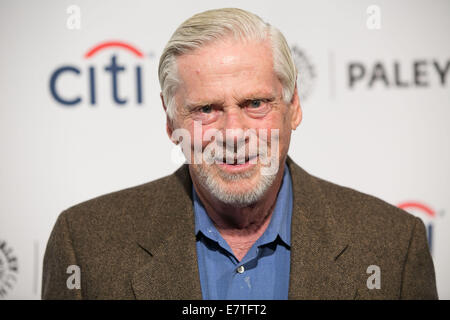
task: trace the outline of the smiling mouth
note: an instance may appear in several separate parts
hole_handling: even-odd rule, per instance
[[[251,164],[250,162],[256,158],[257,158],[257,155],[254,155],[250,156],[246,156],[245,158],[241,158],[235,157],[233,159],[229,159],[228,162],[225,156],[221,159],[216,159],[216,163],[221,165],[234,166],[241,166]],[[256,163],[253,161],[252,165],[253,164]]]

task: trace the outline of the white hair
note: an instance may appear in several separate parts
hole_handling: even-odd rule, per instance
[[[297,72],[287,41],[278,29],[265,22],[258,16],[245,10],[234,8],[224,8],[207,11],[194,15],[179,26],[174,33],[167,44],[160,58],[159,65],[159,80],[168,118],[174,119],[176,108],[174,97],[179,83],[176,61],[176,57],[193,51],[216,40],[230,36],[242,40],[258,40],[262,41],[267,39],[271,40],[274,71],[282,84],[283,90],[283,99],[287,104],[291,101],[295,88]]]

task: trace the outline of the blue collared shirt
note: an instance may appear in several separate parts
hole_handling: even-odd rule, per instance
[[[193,187],[193,193],[195,220],[195,231],[197,238],[196,246],[200,279],[203,299],[288,299],[290,264],[290,232],[293,200],[291,179],[288,167],[285,164],[284,176],[269,225],[263,234],[254,244],[241,261],[236,258],[228,244],[220,234],[207,214]]]

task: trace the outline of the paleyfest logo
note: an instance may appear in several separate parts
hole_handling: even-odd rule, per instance
[[[403,89],[414,88],[445,87],[449,85],[448,77],[450,73],[450,58],[444,59],[430,58],[432,59],[417,59],[410,61],[405,61],[401,60],[364,62],[362,61],[352,61],[347,64],[347,81],[349,89],[359,89],[364,88],[368,89],[379,88],[394,88]]]
[[[434,236],[434,225],[437,215],[436,211],[429,206],[423,203],[415,201],[408,201],[398,204],[397,206],[402,209],[420,218],[424,223],[427,231],[427,235],[430,251],[432,252]]]
[[[87,67],[81,67],[76,64],[67,64],[57,67],[51,74],[49,84],[51,95],[55,101],[61,105],[71,107],[79,105],[82,103],[94,106],[98,104],[99,90],[110,90],[111,100],[107,102],[117,105],[125,105],[129,103],[135,103],[140,106],[143,102],[143,86],[142,82],[143,76],[143,61],[144,55],[141,50],[127,43],[120,41],[105,41],[94,46],[86,52],[83,57],[87,63]],[[68,86],[64,86],[59,82],[68,81],[76,81],[87,82],[87,92],[81,92],[73,93],[73,88],[68,88]],[[129,77],[135,78],[132,81],[133,92],[129,92],[123,93],[121,89],[125,79],[121,79],[125,74]],[[118,58],[123,57],[118,54],[118,50],[125,51],[133,57],[137,62],[133,64],[125,64]],[[112,50],[108,58],[106,63],[102,64],[97,60],[93,61],[93,57],[105,52],[107,50]],[[109,77],[110,84],[104,83],[99,81],[100,76],[104,76]]]

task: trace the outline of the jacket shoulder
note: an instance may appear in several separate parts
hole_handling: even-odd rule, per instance
[[[106,235],[112,237],[116,231],[116,237],[134,233],[132,227],[135,222],[140,220],[141,216],[145,214],[149,221],[155,220],[156,216],[161,212],[161,205],[168,194],[182,191],[183,179],[187,179],[186,175],[181,168],[173,174],[139,185],[106,194],[94,198],[80,203],[70,207],[61,213],[59,219],[64,219],[67,223],[69,231],[73,234],[83,235],[92,240],[101,240],[95,238]],[[180,181],[180,173],[184,174]]]
[[[63,213],[69,220],[81,218],[82,215],[88,215],[92,219],[95,215],[100,219],[106,218],[109,216],[119,215],[124,213],[123,210],[130,207],[132,208],[134,203],[145,201],[157,201],[160,196],[164,194],[164,190],[172,183],[172,174],[164,177],[142,184],[105,194],[82,202],[72,206],[63,211]]]
[[[315,177],[312,178],[320,188],[329,211],[335,224],[336,229],[349,240],[363,251],[372,251],[402,257],[407,252],[415,232],[424,232],[425,228],[423,223],[420,219],[405,211],[377,197]]]
[[[324,194],[327,204],[334,213],[339,215],[340,218],[352,223],[359,222],[363,222],[367,224],[382,225],[386,227],[386,223],[391,223],[414,224],[416,219],[413,215],[375,196],[347,187],[343,186],[316,177],[312,177],[316,182]]]

